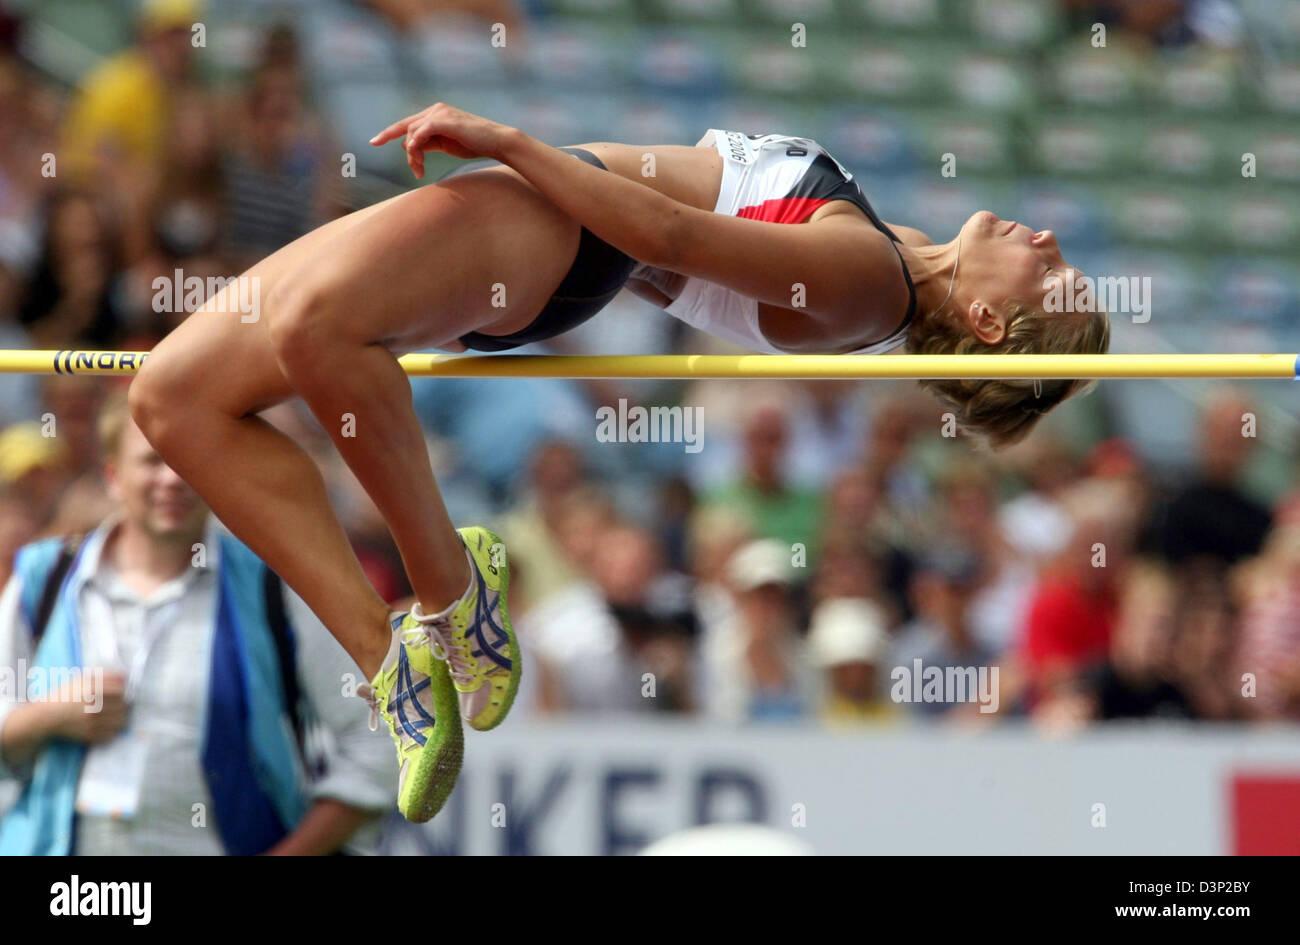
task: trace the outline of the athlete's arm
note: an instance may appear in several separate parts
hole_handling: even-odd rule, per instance
[[[638,183],[581,162],[518,130],[441,103],[393,125],[371,140],[377,145],[404,136],[408,160],[417,175],[423,171],[423,151],[436,149],[460,157],[490,156],[515,169],[557,206],[603,240],[643,263],[720,284],[763,302],[793,310],[802,298],[801,312],[830,321],[852,318],[861,321],[867,300],[878,300],[882,310],[892,314],[903,300],[881,298],[882,288],[902,295],[897,258],[887,238],[855,213],[833,213],[813,223],[794,225],[747,220],[693,208]]]
[[[666,227],[679,203],[650,188],[587,164],[513,128],[441,103],[390,126],[370,140],[377,146],[404,136],[408,164],[417,177],[423,177],[425,150],[439,150],[460,158],[490,157],[516,170],[561,209],[605,241],[637,260],[654,264],[664,253]]]
[[[854,212],[833,213],[813,223],[794,225],[753,221],[697,209],[628,179],[582,163],[520,132],[508,138],[499,159],[514,168],[553,202],[597,236],[636,259],[651,266],[711,281],[768,304],[801,312],[837,324],[869,314],[868,300],[878,300],[884,313],[905,305],[897,258],[886,237]],[[882,286],[899,293],[899,299],[881,298]]]

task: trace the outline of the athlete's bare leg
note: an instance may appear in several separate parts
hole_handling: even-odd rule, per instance
[[[294,443],[254,413],[296,394],[304,399],[386,519],[423,610],[436,613],[465,591],[469,573],[464,553],[437,489],[405,376],[392,350],[442,346],[470,330],[506,334],[533,320],[572,264],[580,227],[509,170],[484,170],[425,187],[331,223],[307,235],[249,269],[244,278],[258,280],[262,308],[256,321],[245,323],[233,299],[216,296],[165,339],[150,356],[131,387],[132,414],[162,457],[199,492],[220,519],[306,601],[368,676],[378,671],[389,645],[385,604],[368,582],[332,509],[316,463]],[[506,305],[493,307],[502,286]]]

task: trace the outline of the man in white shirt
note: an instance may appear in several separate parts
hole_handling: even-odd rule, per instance
[[[108,400],[100,419],[106,481],[120,509],[85,538],[71,564],[64,588],[72,588],[82,677],[68,684],[61,698],[27,699],[28,669],[39,665],[33,627],[25,610],[21,568],[0,594],[0,667],[15,684],[0,687],[0,777],[33,786],[33,766],[44,750],[61,742],[86,746],[76,777],[75,822],[66,851],[78,854],[218,854],[229,851],[223,840],[236,818],[228,814],[220,830],[215,820],[222,806],[213,789],[227,760],[210,735],[224,720],[211,717],[225,705],[212,678],[228,581],[222,581],[222,557],[230,539],[194,491],[163,462],[131,420],[123,395]],[[283,706],[281,729],[297,733],[283,742],[294,757],[287,764],[297,793],[296,822],[283,824],[282,836],[261,853],[326,854],[345,849],[361,853],[375,844],[381,816],[392,808],[397,782],[388,738],[369,730],[365,706],[353,696],[359,671],[299,597],[276,581],[292,641],[282,676],[301,692],[296,716]],[[227,811],[239,810],[256,777],[220,785]]]

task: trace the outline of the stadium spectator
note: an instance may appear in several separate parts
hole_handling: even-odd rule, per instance
[[[1121,484],[1087,479],[1072,487],[1062,500],[1074,523],[1071,538],[1058,558],[1044,570],[1032,593],[1018,643],[1028,676],[1031,699],[1054,694],[1060,686],[1076,687],[1080,676],[1105,658],[1116,617],[1117,584],[1134,540],[1137,510],[1131,505],[1132,492]]]
[[[600,529],[599,546],[577,554],[588,576],[552,593],[517,618],[522,647],[535,658],[538,708],[544,712],[654,711],[659,688],[656,682],[653,699],[645,695],[643,675],[651,671],[641,651],[650,590],[661,576],[658,553],[649,535],[624,524],[610,523]],[[666,654],[660,666],[673,672],[685,670]],[[680,682],[669,683],[673,694],[682,693]]]
[[[911,590],[916,617],[897,631],[889,652],[888,665],[913,671],[916,659],[926,669],[933,667],[946,672],[949,668],[986,667],[994,663],[998,654],[975,638],[970,622],[970,602],[980,582],[983,563],[973,549],[951,541],[937,546],[922,557],[912,580]],[[923,715],[943,715],[955,707],[945,702],[912,701],[908,703],[910,711]],[[882,684],[887,687],[891,684],[886,679]]]
[[[0,431],[0,488],[7,499],[17,502],[39,529],[45,526],[53,516],[61,491],[71,474],[67,440],[44,435],[40,422],[33,420],[12,425]]]
[[[114,282],[119,274],[120,249],[118,232],[106,221],[104,205],[97,192],[65,189],[51,192],[44,211],[42,248],[24,297],[20,318],[37,349],[54,349],[78,347],[110,347],[119,338],[119,315],[113,303]]]
[[[1215,560],[1203,558],[1187,562],[1179,568],[1179,609],[1176,620],[1178,629],[1173,651],[1174,680],[1188,698],[1195,717],[1219,721],[1238,721],[1249,717],[1252,708],[1245,696],[1245,681],[1239,668],[1242,660],[1240,606],[1233,589],[1232,573]],[[1270,663],[1270,667],[1285,667],[1283,663]]]
[[[81,532],[91,529],[108,514],[111,503],[105,490],[99,439],[96,433],[97,417],[104,397],[110,386],[125,387],[124,381],[115,380],[107,384],[85,384],[83,378],[66,375],[49,375],[42,378],[42,431],[64,442],[66,451],[66,466],[53,490],[57,492],[57,504],[54,509],[54,518],[44,524],[48,532],[59,533]]]
[[[915,460],[911,450],[918,434],[922,414],[915,393],[903,395],[891,393],[873,400],[863,456],[866,474],[879,490],[891,515],[900,529],[909,530],[917,527],[930,498],[930,490],[926,475]]]
[[[58,566],[62,537],[26,546],[0,600],[0,662],[24,687],[0,702],[0,775],[24,782],[22,798],[0,825],[0,850],[6,853],[105,854],[331,853],[340,849],[391,805],[397,784],[388,739],[369,731],[363,704],[341,691],[356,670],[345,653],[296,596],[266,579],[265,567],[217,524],[193,491],[164,465],[130,419],[123,395],[107,401],[100,422],[106,476],[119,509],[80,541],[62,569]]]
[[[705,504],[732,508],[752,521],[756,535],[782,542],[788,550],[800,544],[807,550],[809,563],[816,561],[816,537],[821,515],[821,497],[818,492],[792,485],[785,475],[785,461],[789,438],[789,415],[775,404],[761,403],[752,410],[743,425],[744,456],[742,469],[734,480],[706,496]]]
[[[193,66],[192,27],[201,17],[202,5],[194,0],[144,0],[139,12],[137,43],[98,66],[82,82],[64,120],[61,159],[74,182],[88,186],[97,181],[112,181],[118,188],[140,185],[143,170],[160,162],[170,124],[175,93],[190,82]]]
[[[1241,646],[1234,682],[1244,695],[1247,690],[1244,674],[1251,674],[1253,696],[1242,700],[1249,715],[1269,719],[1300,720],[1300,526],[1293,513],[1272,533],[1261,556],[1242,568],[1239,573],[1244,609],[1241,624]]]
[[[611,510],[585,492],[586,478],[581,457],[574,446],[556,439],[541,446],[533,455],[528,467],[529,473],[520,503],[502,518],[503,537],[509,538],[512,561],[523,573],[524,593],[532,603],[541,603],[550,595],[582,579],[588,549],[565,544],[568,536],[582,542],[586,539],[582,530],[574,527],[573,516],[577,516],[580,524],[595,524],[588,513],[599,510],[602,515]],[[575,554],[584,560],[574,560]]]
[[[1253,433],[1256,405],[1233,389],[1221,389],[1208,401],[1201,415],[1200,473],[1172,496],[1159,524],[1164,555],[1175,564],[1199,557],[1212,557],[1229,566],[1260,551],[1271,524],[1271,513],[1261,502],[1247,494],[1240,479],[1257,441]]]
[[[971,462],[956,464],[948,470],[941,485],[939,532],[971,549],[980,566],[976,585],[972,588],[965,616],[973,638],[984,649],[998,655],[1014,647],[1016,633],[1022,622],[1037,575],[1036,567],[1016,547],[999,520],[995,472],[983,463]]]
[[[693,609],[699,618],[703,638],[708,638],[715,628],[730,618],[734,612],[735,602],[728,585],[727,564],[738,549],[754,540],[752,525],[746,517],[732,510],[716,507],[698,512],[690,518],[688,534],[690,573],[694,581],[692,592]]]
[[[495,509],[509,504],[512,498],[529,502],[531,491],[536,488],[534,463],[555,443],[576,444],[591,436],[592,410],[578,387],[570,382],[522,378],[439,378],[412,378],[414,405],[423,427],[454,445],[453,467],[447,471],[453,492],[471,481]],[[575,462],[585,459],[574,451]]]
[[[308,108],[296,56],[268,55],[255,71],[235,117],[231,143],[224,153],[222,166],[227,214],[223,248],[236,262],[236,268],[242,269],[342,211],[340,188],[343,180],[338,160],[322,126]]]
[[[888,647],[884,614],[878,605],[864,598],[845,597],[826,600],[813,611],[809,632],[809,649],[812,662],[824,675],[825,694],[822,700],[819,714],[826,723],[834,725],[889,721],[899,715],[897,706],[882,695],[886,687],[882,683],[881,664]]]
[[[1238,48],[1244,40],[1241,9],[1228,0],[1063,0],[1063,4],[1076,23],[1087,25],[1097,22],[1112,25],[1156,47],[1174,49],[1195,45],[1225,49]]]
[[[1092,717],[1102,721],[1139,718],[1195,718],[1196,711],[1187,695],[1178,684],[1174,658],[1176,632],[1179,616],[1186,611],[1180,604],[1180,585],[1173,572],[1160,563],[1135,561],[1123,581],[1115,627],[1107,661],[1087,681],[1094,703]]]
[[[859,461],[864,447],[867,418],[863,402],[863,384],[855,381],[813,380],[791,383],[785,395],[797,408],[792,415],[789,466],[791,483],[804,487],[824,489],[841,470]]]
[[[730,721],[778,722],[806,718],[815,707],[816,676],[806,652],[806,644],[798,632],[796,608],[792,595],[793,571],[789,547],[773,539],[758,539],[738,548],[728,561],[726,573],[735,608],[717,624],[707,628],[702,644],[701,704],[710,716]]]
[[[0,8],[0,230],[14,229],[23,236],[32,227],[44,192],[56,180],[38,172],[46,162],[46,155],[56,153],[58,97],[35,77],[34,71],[17,55],[23,27],[10,11]],[[7,255],[0,247],[0,259]]]

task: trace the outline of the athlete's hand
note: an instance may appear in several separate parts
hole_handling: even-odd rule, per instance
[[[402,137],[408,164],[417,178],[422,178],[424,173],[424,152],[429,151],[441,151],[454,157],[466,159],[480,157],[499,159],[508,133],[514,130],[509,126],[472,114],[443,103],[437,103],[428,108],[391,125],[371,139],[371,145],[379,146]]]

